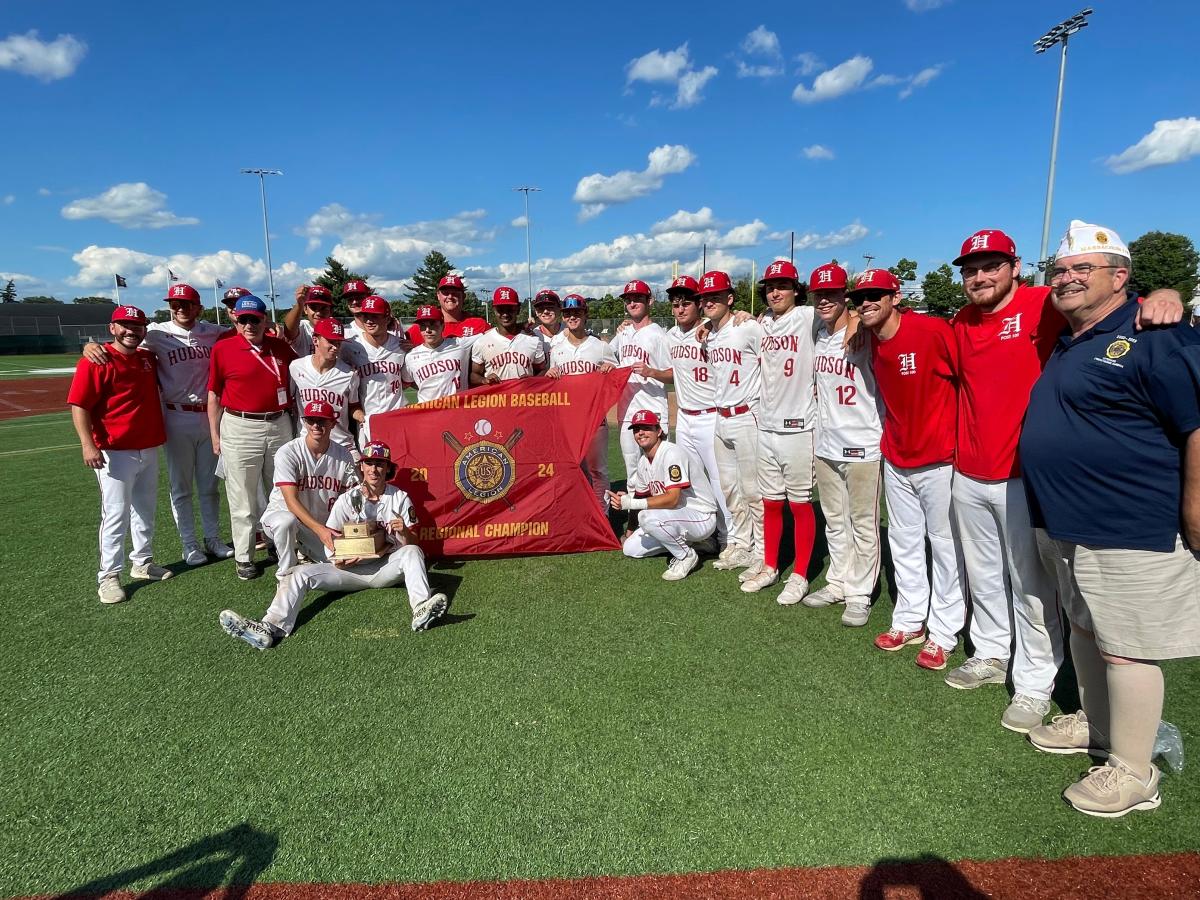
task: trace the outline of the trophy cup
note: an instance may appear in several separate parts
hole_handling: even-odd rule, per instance
[[[345,523],[342,528],[343,536],[334,538],[334,560],[380,558],[387,541],[387,533],[376,520],[363,521],[363,509],[364,503],[361,485],[351,489],[350,502],[355,514],[355,521]]]

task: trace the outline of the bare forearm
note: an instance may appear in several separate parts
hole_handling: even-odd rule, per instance
[[[1183,536],[1192,550],[1200,550],[1200,429],[1190,434],[1187,441],[1185,451],[1182,509]]]

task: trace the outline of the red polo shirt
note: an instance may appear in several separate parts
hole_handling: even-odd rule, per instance
[[[243,337],[239,336],[218,341],[212,350],[208,389],[217,394],[223,407],[243,412],[267,413],[287,410],[290,403],[288,392],[290,363],[298,357],[287,343],[278,337],[264,336],[261,349],[256,349]],[[278,393],[281,387],[284,393],[282,403]]]
[[[84,358],[78,361],[67,398],[68,404],[88,410],[91,414],[92,438],[100,450],[140,450],[162,445],[165,441],[165,431],[158,391],[156,358],[152,352],[141,349],[132,354],[124,354],[110,344],[108,348],[109,363],[97,366]]]
[[[483,319],[478,317],[471,317],[458,322],[445,321],[443,325],[443,336],[457,338],[478,335],[490,330],[492,326]],[[416,346],[421,346],[423,342],[422,334],[418,326],[414,324],[409,328],[407,333],[411,342]]]

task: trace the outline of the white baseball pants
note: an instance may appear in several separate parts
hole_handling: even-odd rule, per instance
[[[953,501],[971,601],[970,635],[976,657],[1008,660],[1012,646],[1010,669],[1015,691],[1041,699],[1050,699],[1057,673],[1063,661],[1063,635],[1055,580],[1042,563],[1030,518],[1024,486],[1020,478],[985,482],[955,472],[953,478]]]
[[[827,460],[817,457],[816,462],[816,478],[822,512],[826,522],[825,531],[830,560],[826,576],[827,585],[836,596],[864,600],[870,596],[877,582],[881,559],[879,539],[881,478],[880,461],[864,462]]]
[[[413,610],[430,596],[423,552],[417,545],[407,545],[380,559],[364,561],[351,568],[340,568],[330,563],[298,566],[278,585],[275,596],[263,620],[290,635],[295,627],[298,614],[304,599],[310,591],[318,589],[352,591],[396,586],[403,582],[407,589],[410,606]]]
[[[814,435],[812,431],[792,432],[773,432],[764,430],[759,433],[757,472],[758,491],[761,497],[774,500],[787,500],[792,503],[811,503],[814,480]]]
[[[640,511],[638,527],[623,543],[623,554],[632,558],[642,558],[668,552],[673,558],[682,559],[687,555],[689,544],[704,540],[714,533],[716,526],[716,514],[678,508],[674,509],[645,509]]]
[[[297,566],[296,544],[298,540],[307,556],[313,560],[325,560],[327,550],[314,533],[297,519],[289,510],[270,509],[263,513],[260,525],[266,536],[275,544],[278,560],[276,571],[276,580],[283,580],[291,570]]]
[[[715,452],[715,433],[717,413],[713,412],[690,415],[679,411],[676,423],[676,444],[699,459],[713,489],[713,493],[718,506],[716,532],[718,542],[724,546],[732,529],[732,521],[721,486],[720,475]]]
[[[610,489],[608,470],[608,456],[609,428],[606,422],[602,422],[593,439],[581,467],[606,518],[610,507],[605,495]]]
[[[718,416],[715,429],[714,449],[719,473],[719,485],[731,515],[731,524],[728,543],[761,556],[764,546],[762,497],[757,476],[759,457],[759,433],[756,416],[752,411],[726,418]]]
[[[917,632],[926,624],[929,637],[948,652],[953,650],[965,621],[965,604],[961,584],[961,560],[951,513],[952,466],[948,463],[912,468],[901,468],[883,460],[884,485],[888,511],[888,537],[894,565],[897,593],[891,628],[906,632]],[[926,565],[925,538],[929,540],[932,557],[932,593]]]
[[[101,517],[99,534],[100,566],[97,576],[97,584],[111,575],[119,575],[125,566],[125,536],[130,533],[132,546],[130,561],[137,566],[151,561],[157,499],[158,473],[158,447],[141,450],[103,450],[104,467],[95,470],[101,494]]]
[[[274,457],[277,450],[293,436],[291,418],[285,414],[272,421],[248,420],[225,413],[222,417],[220,428],[221,448],[235,557],[237,562],[248,563],[254,559],[255,531],[265,508],[265,497],[273,486]]]
[[[216,541],[220,539],[218,479],[216,475],[217,460],[212,448],[207,413],[165,409],[164,414],[167,440],[164,447],[170,484],[171,511],[185,552],[200,545],[196,532],[193,501],[193,482],[199,499],[201,525],[204,538]]]

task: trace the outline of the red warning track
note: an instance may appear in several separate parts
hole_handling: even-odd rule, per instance
[[[71,377],[44,377],[39,378],[0,380],[0,420],[10,419],[64,410],[67,408],[66,397],[71,381]]]
[[[795,868],[691,874],[488,882],[445,882],[422,884],[256,884],[247,888],[221,887],[213,889],[164,887],[142,891],[114,890],[101,893],[71,893],[62,897],[104,897],[119,900],[150,897],[154,900],[197,900],[212,896],[237,897],[241,900],[501,900],[547,900],[663,898],[753,900],[813,900],[817,898],[975,898],[992,897],[1029,899],[1108,895],[1123,898],[1195,898],[1200,888],[1200,853],[1118,857],[1078,857],[1052,861],[1014,859],[982,862],[965,861],[952,864],[932,857],[918,861],[884,861],[872,867]]]

